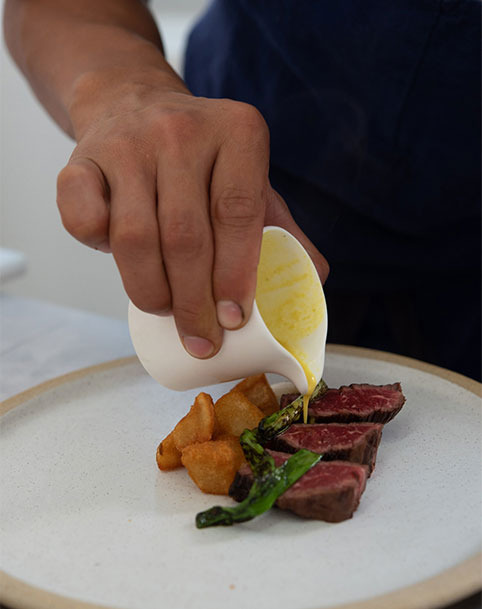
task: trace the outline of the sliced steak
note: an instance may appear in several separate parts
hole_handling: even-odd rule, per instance
[[[310,404],[308,415],[310,422],[328,423],[333,422],[370,422],[387,423],[400,411],[405,401],[400,382],[386,385],[379,386],[367,384],[352,384],[348,386],[343,386],[338,389],[329,389],[319,398]],[[286,394],[281,401],[282,408],[296,398],[296,394]]]
[[[289,453],[293,453],[303,448],[323,455],[323,461],[342,460],[368,465],[370,475],[375,466],[376,456],[382,433],[383,425],[378,423],[350,423],[346,424],[330,423],[328,424],[294,424],[286,431],[272,440],[270,444],[271,448]]]
[[[321,520],[329,522],[338,522],[351,518],[358,505],[366,484],[368,470],[367,466],[340,461],[325,462],[321,461],[307,472],[275,502],[280,509],[289,510],[302,517]],[[237,501],[242,501],[248,494],[253,482],[253,476],[249,465],[243,465],[237,473],[228,493]],[[269,450],[270,454],[274,457],[277,467],[292,455]]]
[[[292,403],[295,399],[299,397],[301,395],[298,393],[290,393],[286,394],[283,394],[280,399],[280,409],[282,409]]]

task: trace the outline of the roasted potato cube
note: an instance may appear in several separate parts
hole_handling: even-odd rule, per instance
[[[157,450],[156,457],[157,464],[160,470],[166,471],[175,469],[182,466],[181,457],[181,452],[178,451],[174,443],[173,435],[172,431],[159,445]]]
[[[242,464],[246,463],[245,455],[241,446],[239,437],[232,435],[223,434],[216,438],[216,441],[224,441],[228,443],[236,455],[239,462],[238,469]]]
[[[186,468],[190,477],[200,489],[205,493],[227,495],[229,491],[230,486],[241,463],[238,452],[233,449],[231,441],[221,440],[215,440],[202,443],[192,444],[186,447],[182,452],[182,463]]]
[[[175,446],[181,453],[183,449],[192,444],[205,442],[211,439],[214,427],[214,408],[211,396],[205,393],[201,393],[196,397],[195,401],[188,414],[177,424],[172,433]]]
[[[279,409],[279,405],[275,395],[267,379],[265,374],[260,374],[247,377],[233,388],[239,391],[245,395],[250,401],[262,411],[265,416],[272,414]]]
[[[257,426],[259,422],[264,416],[263,412],[248,399],[244,394],[234,388],[229,392],[218,399],[215,405],[214,410],[216,422],[215,427],[215,438],[224,434],[236,436],[240,436],[245,429],[251,429]]]

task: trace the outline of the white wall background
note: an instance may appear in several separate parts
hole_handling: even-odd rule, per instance
[[[1,84],[0,111],[0,243],[4,247],[22,251],[27,256],[28,268],[25,274],[1,287],[4,293],[35,298],[92,311],[122,319],[126,317],[127,300],[112,256],[96,252],[78,243],[63,230],[55,201],[56,176],[67,161],[74,146],[73,142],[63,134],[42,109],[30,91],[28,85],[14,65],[2,41],[0,52],[0,80]],[[192,24],[207,4],[207,0],[154,0],[151,5],[161,29],[168,58],[179,72],[181,68],[185,38]]]

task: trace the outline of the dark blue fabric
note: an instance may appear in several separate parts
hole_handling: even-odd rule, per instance
[[[480,284],[480,28],[481,6],[479,0],[338,0],[334,2],[307,0],[216,0],[191,34],[186,54],[185,79],[195,95],[236,99],[255,105],[265,117],[271,132],[271,178],[273,186],[284,196],[298,223],[328,259],[332,268],[327,291],[354,289],[363,292],[416,290],[435,277],[463,279],[471,286],[470,318],[480,319],[480,299],[472,287]],[[480,332],[475,320],[470,333]]]

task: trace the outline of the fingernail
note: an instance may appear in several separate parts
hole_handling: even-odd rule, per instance
[[[243,314],[239,305],[232,301],[218,301],[216,305],[218,322],[224,329],[234,329],[239,327],[243,320]]]
[[[207,339],[199,337],[193,336],[183,336],[183,342],[186,349],[193,357],[200,358],[205,358],[210,356],[214,351],[214,346],[212,342]]]

